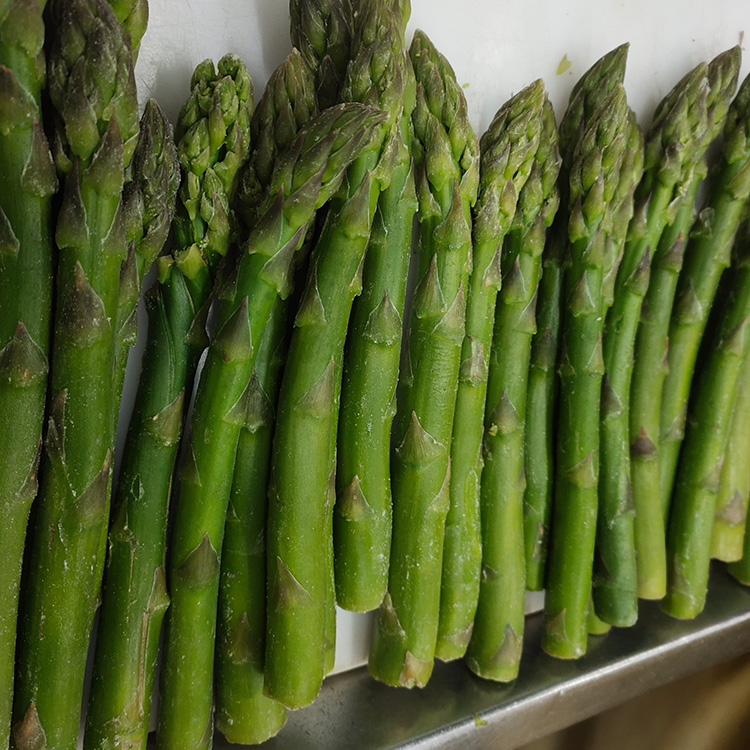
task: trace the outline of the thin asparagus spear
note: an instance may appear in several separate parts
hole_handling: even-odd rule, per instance
[[[4,540],[0,554],[0,743],[1,748],[9,745],[13,693],[16,633],[22,560],[29,512],[37,490],[37,470],[44,418],[52,296],[53,248],[51,197],[57,190],[57,179],[47,140],[43,132],[40,106],[45,64],[43,48],[44,34],[42,15],[44,3],[31,4],[16,0],[5,4],[0,27],[0,173],[3,177],[0,189],[0,455],[4,456],[0,476],[0,512],[3,518]]]
[[[630,183],[630,203],[636,185],[636,215],[628,226],[627,237],[616,277],[613,304],[606,316],[603,337],[604,374],[601,413],[599,500],[596,549],[593,583],[593,601],[597,616],[610,624],[623,627],[634,624],[638,613],[636,560],[634,534],[634,513],[630,491],[629,401],[635,339],[642,302],[648,287],[651,257],[668,222],[672,221],[692,178],[706,132],[707,68],[701,63],[677,84],[658,107],[646,140],[644,157],[639,158]],[[644,154],[642,136],[636,131],[633,147]]]
[[[351,53],[352,38],[354,31],[354,16],[351,0],[290,0],[291,39],[293,44],[300,52],[303,58],[315,75],[319,108],[324,109],[340,101],[340,95]]]
[[[85,741],[87,748],[125,736],[136,746],[146,745],[157,649],[163,618],[169,602],[165,576],[167,510],[171,490],[173,469],[182,431],[184,410],[191,390],[193,373],[205,345],[205,311],[215,269],[229,247],[228,205],[234,194],[239,169],[247,158],[252,90],[248,72],[236,57],[228,56],[219,61],[218,72],[210,60],[200,64],[192,76],[190,96],[182,110],[177,130],[178,154],[185,175],[173,224],[176,242],[172,255],[158,258],[159,279],[146,297],[149,329],[140,381],[124,450],[109,532],[109,551],[94,667]]]
[[[336,599],[342,608],[358,611],[373,610],[382,602],[387,586],[391,530],[390,438],[401,347],[402,322],[416,200],[411,153],[411,113],[414,107],[416,85],[400,27],[402,20],[401,12],[384,22],[370,11],[365,26],[377,23],[379,36],[388,32],[382,43],[391,44],[395,76],[381,96],[377,106],[392,109],[392,122],[386,146],[393,154],[390,183],[380,195],[363,270],[363,293],[354,303],[345,352],[338,431],[336,475],[337,495],[333,520]],[[392,14],[387,4],[378,0],[372,7],[382,6],[380,12]],[[374,60],[383,53],[372,49]]]
[[[664,381],[660,416],[659,483],[662,512],[667,519],[684,430],[688,398],[699,345],[722,272],[729,265],[732,242],[743,210],[750,195],[750,76],[743,81],[729,111],[724,131],[724,146],[719,166],[713,179],[706,205],[696,221],[689,239],[682,270],[678,279],[674,305],[669,326],[668,373]]]
[[[451,450],[450,506],[446,522],[441,582],[441,597],[436,656],[445,661],[463,656],[470,640],[479,594],[479,579],[482,562],[479,485],[482,468],[481,453],[488,371],[498,289],[501,283],[501,255],[503,239],[509,230],[515,214],[519,193],[528,179],[539,143],[544,92],[543,82],[536,81],[506,103],[498,112],[480,142],[480,178],[478,196],[473,215],[473,265],[467,302],[466,331],[462,348],[462,359],[453,426]]]
[[[744,543],[748,505],[750,494],[750,461],[746,460],[750,453],[750,358],[748,356],[742,366],[721,475],[711,540],[711,557],[727,562],[740,561],[743,557]]]
[[[557,213],[542,260],[544,270],[539,287],[537,302],[537,332],[532,340],[527,405],[527,426],[524,446],[526,485],[524,496],[525,550],[528,589],[541,590],[544,586],[550,519],[552,511],[553,481],[555,465],[556,431],[558,388],[557,365],[558,359],[562,286],[562,265],[567,245],[567,210]],[[559,183],[561,205],[567,206],[568,175],[573,163],[575,146],[581,138],[587,123],[613,89],[623,82],[628,45],[621,45],[598,60],[579,80],[571,93],[570,102],[559,128],[559,145],[562,161]]]
[[[412,118],[415,135],[413,144],[420,215],[418,285],[413,299],[406,351],[399,382],[398,405],[393,437],[392,482],[394,519],[388,592],[378,612],[369,659],[370,673],[388,684],[410,687],[425,685],[432,671],[438,625],[444,527],[449,505],[449,454],[465,324],[465,297],[471,265],[471,206],[475,203],[478,186],[478,142],[468,121],[466,102],[450,65],[421,31],[416,33],[410,51],[417,81],[417,103]]]
[[[711,537],[721,473],[740,372],[750,349],[750,225],[746,224],[738,234],[734,247],[728,295],[722,304],[718,330],[707,351],[707,360],[696,385],[694,400],[691,404],[669,523],[667,544],[668,578],[667,594],[662,604],[664,612],[681,619],[696,617],[704,607],[709,574]]]
[[[523,529],[524,460],[523,447],[526,412],[526,400],[531,340],[536,328],[535,303],[546,233],[557,211],[559,196],[556,185],[560,163],[554,113],[548,101],[544,99],[538,145],[528,180],[521,189],[514,224],[505,241],[503,252],[503,285],[498,298],[489,370],[483,451],[485,463],[481,476],[482,570],[477,611],[467,657],[469,668],[481,677],[511,682],[517,676],[520,661],[525,611],[525,563]]]
[[[359,154],[382,119],[376,109],[355,105],[333,107],[309,123],[277,163],[264,210],[249,237],[242,258],[223,284],[224,307],[218,332],[211,344],[195,398],[188,441],[180,476],[181,484],[171,545],[170,590],[172,601],[167,619],[157,741],[159,747],[207,747],[213,730],[213,662],[222,542],[240,427],[252,416],[253,399],[250,380],[256,352],[275,299],[289,295],[294,259],[318,208],[337,190],[353,157]]]
[[[576,658],[585,653],[587,633],[586,611],[590,591],[597,509],[597,492],[599,440],[599,412],[603,366],[601,347],[603,302],[602,293],[607,241],[613,225],[607,206],[617,190],[632,122],[623,87],[617,86],[594,115],[576,149],[570,174],[568,267],[565,278],[563,337],[560,370],[561,382],[555,504],[544,617],[543,649],[552,655],[562,658]]]
[[[57,301],[50,386],[50,405],[33,542],[28,555],[29,573],[20,630],[14,713],[19,736],[45,733],[48,748],[75,748],[78,735],[85,665],[104,561],[100,553],[109,515],[109,483],[114,424],[113,368],[115,345],[114,325],[119,291],[120,267],[127,249],[120,203],[125,171],[132,155],[138,131],[137,105],[130,47],[110,7],[99,0],[60,0],[51,6],[53,37],[48,61],[49,93],[56,112],[55,153],[58,167],[65,175],[65,187],[56,229],[56,241],[60,250],[56,281]]]
[[[677,197],[672,211],[677,210],[671,224],[665,227],[653,257],[648,290],[643,303],[636,339],[630,399],[631,486],[635,517],[634,536],[636,555],[639,597],[659,600],[666,593],[666,561],[664,520],[658,490],[659,415],[662,396],[662,386],[666,372],[667,335],[678,275],[682,264],[686,238],[693,220],[698,189],[707,171],[707,148],[723,129],[731,97],[736,87],[739,64],[739,50],[735,48],[718,56],[708,65],[707,126],[694,166],[692,177],[685,181],[682,195]]]
[[[289,313],[293,298],[275,301],[257,353],[251,383],[252,417],[240,431],[222,551],[215,676],[216,726],[230,742],[256,744],[276,734],[286,720],[286,708],[263,694],[263,673],[266,623],[266,563],[265,530],[267,511],[267,492],[274,419],[283,363],[288,345]],[[272,178],[274,163],[291,144],[301,128],[317,113],[312,72],[295,49],[272,75],[251,119],[252,155],[242,176],[239,197],[246,226],[252,228]]]

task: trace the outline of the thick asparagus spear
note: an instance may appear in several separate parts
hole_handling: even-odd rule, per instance
[[[690,236],[682,269],[678,279],[674,306],[669,326],[668,373],[664,381],[660,418],[659,483],[662,511],[667,519],[684,429],[688,398],[699,346],[721,274],[729,264],[732,242],[741,215],[750,195],[750,76],[743,82],[729,110],[724,131],[724,145],[719,166],[713,178],[706,206],[697,219]]]
[[[149,12],[148,0],[106,0],[114,11],[125,32],[129,35],[134,61],[137,59],[140,43],[145,33],[148,24]]]
[[[174,224],[176,245],[172,255],[158,259],[159,279],[147,296],[149,330],[141,377],[126,441],[113,510],[105,584],[93,679],[96,688],[91,694],[86,733],[86,747],[94,747],[117,736],[125,736],[136,746],[145,746],[160,630],[168,602],[165,574],[167,508],[172,484],[172,473],[183,425],[183,412],[196,363],[205,345],[205,309],[214,273],[229,244],[228,204],[234,194],[238,171],[246,159],[249,147],[249,111],[252,106],[251,82],[244,67],[236,57],[224,57],[216,70],[210,60],[199,65],[191,80],[191,94],[181,112],[177,130],[178,154],[184,173]]]
[[[240,431],[222,551],[215,677],[217,728],[232,742],[251,744],[261,742],[277,733],[286,720],[286,708],[262,694],[266,620],[266,558],[265,535],[268,479],[275,412],[283,364],[288,343],[288,319],[293,297],[275,302],[259,347],[251,380],[252,417]],[[239,195],[246,226],[253,227],[272,178],[274,163],[291,144],[301,128],[317,113],[312,72],[295,49],[272,75],[251,119],[252,155],[242,177]]]
[[[398,378],[403,314],[416,199],[411,156],[411,119],[416,87],[402,32],[400,11],[394,16],[385,1],[377,0],[365,17],[359,36],[381,38],[370,53],[377,60],[389,44],[394,68],[392,80],[383,85],[377,106],[391,110],[390,129],[385,147],[391,151],[393,160],[389,186],[380,194],[363,271],[363,294],[354,302],[345,355],[338,430],[336,475],[337,499],[334,509],[335,586],[338,605],[359,612],[374,609],[382,602],[387,586],[391,530],[390,440],[396,384]],[[350,87],[349,95],[363,96]],[[358,86],[362,89],[368,84],[363,80]]]
[[[104,561],[100,551],[109,515],[109,480],[111,468],[115,402],[113,379],[115,340],[114,325],[119,289],[120,267],[127,249],[120,202],[125,169],[133,153],[138,130],[137,105],[130,48],[112,10],[100,0],[55,1],[51,9],[53,37],[48,64],[49,93],[56,112],[55,149],[58,168],[65,173],[65,186],[55,236],[60,250],[56,281],[57,302],[50,387],[51,398],[34,539],[29,554],[29,574],[21,626],[14,714],[20,735],[45,732],[47,746],[64,749],[76,747],[85,664]]]
[[[629,401],[635,339],[642,302],[648,287],[651,257],[667,224],[674,219],[682,197],[690,185],[706,133],[706,100],[708,89],[705,64],[701,64],[681,80],[658,107],[646,141],[644,158],[639,159],[630,188],[630,202],[636,184],[636,215],[629,225],[622,259],[616,277],[613,305],[606,316],[603,338],[604,374],[601,414],[599,506],[593,588],[593,599],[596,615],[613,626],[630,626],[637,620],[637,581],[633,510],[630,489]],[[633,148],[643,149],[639,133]]]
[[[0,743],[0,748],[9,744],[14,675],[16,631],[22,559],[29,511],[37,491],[37,470],[44,417],[52,298],[53,256],[51,198],[57,188],[57,178],[46,138],[42,130],[41,97],[45,66],[44,53],[43,3],[31,4],[16,0],[5,4],[0,25],[0,173],[3,177],[0,189],[0,455],[4,456],[0,476],[0,512],[3,518],[4,540],[0,554]]]
[[[664,611],[677,618],[692,618],[701,612],[704,606],[709,574],[711,537],[721,472],[740,373],[750,348],[750,234],[747,223],[738,235],[734,247],[727,298],[723,301],[717,333],[707,349],[707,359],[697,382],[680,458],[680,466],[670,515],[667,544],[668,578],[667,594],[662,604]]]
[[[301,245],[317,210],[339,186],[353,157],[359,153],[382,118],[376,110],[355,104],[331,108],[307,125],[275,167],[266,203],[255,229],[250,233],[242,258],[225,282],[223,320],[211,345],[198,387],[190,425],[190,435],[181,472],[181,489],[174,519],[170,569],[171,606],[167,618],[164,665],[160,689],[160,713],[156,739],[159,747],[200,747],[209,742],[212,731],[212,692],[214,643],[222,542],[240,427],[253,416],[251,373],[255,355],[275,299],[289,294],[295,253]]]
[[[484,445],[485,464],[481,474],[482,572],[476,617],[467,653],[467,662],[471,670],[483,677],[501,681],[511,681],[517,676],[520,661],[525,611],[525,563],[523,529],[524,459],[523,449],[531,340],[535,330],[535,303],[546,233],[556,214],[559,198],[556,184],[560,165],[555,118],[551,105],[544,99],[541,114],[541,130],[531,172],[520,193],[514,223],[503,247],[503,285],[498,298],[489,368]],[[458,435],[454,426],[454,442]]]
[[[528,589],[537,590],[543,589],[548,547],[548,538],[552,506],[558,390],[557,368],[560,333],[560,321],[562,286],[562,266],[567,245],[568,215],[566,210],[557,213],[542,260],[544,270],[540,282],[536,305],[537,331],[532,341],[527,402],[527,424],[524,449],[526,484],[524,495],[525,552]],[[560,204],[567,207],[568,175],[573,163],[575,147],[584,132],[585,126],[612,90],[623,82],[628,46],[623,44],[599,59],[579,80],[571,93],[569,105],[561,121],[559,131],[559,145],[562,162],[559,182]]]
[[[315,75],[318,103],[321,109],[331,106],[340,100],[340,94],[350,57],[354,23],[354,15],[351,0],[290,0],[291,39],[294,46],[300,53]]]
[[[468,121],[466,102],[450,65],[421,31],[416,33],[410,51],[417,79],[417,103],[413,115],[415,169],[420,212],[418,283],[412,304],[407,346],[398,388],[398,405],[393,437],[392,478],[394,520],[388,592],[378,612],[369,659],[369,670],[377,679],[393,685],[424,686],[431,675],[438,625],[444,527],[449,505],[449,454],[465,324],[465,298],[471,264],[471,212],[478,190],[478,142]]]
[[[750,462],[746,459],[750,452],[750,356],[742,365],[726,448],[717,497],[711,544],[711,556],[727,562],[742,561],[745,541],[747,512],[750,495]]]
[[[632,120],[622,86],[617,86],[594,115],[576,148],[570,173],[569,194],[568,255],[565,282],[562,349],[560,368],[561,383],[555,501],[542,646],[548,653],[561,658],[575,658],[585,653],[587,633],[586,613],[591,581],[597,509],[597,488],[599,457],[599,412],[603,366],[601,347],[603,306],[602,289],[607,245],[613,224],[608,208],[620,181],[620,168],[627,149]]]
[[[479,483],[482,467],[481,453],[488,371],[498,289],[501,283],[501,255],[503,239],[511,227],[519,194],[528,179],[539,143],[544,92],[543,82],[536,81],[506,103],[498,112],[480,142],[480,177],[477,202],[473,214],[473,251],[460,375],[456,401],[451,448],[450,507],[446,521],[441,583],[441,598],[436,657],[445,660],[462,657],[470,639],[479,593],[479,577],[482,559],[479,502]]]
[[[644,299],[635,344],[630,401],[631,487],[635,516],[634,537],[637,563],[638,595],[643,598],[660,599],[666,592],[666,563],[664,518],[658,496],[659,414],[666,366],[667,336],[674,295],[688,233],[693,220],[698,189],[707,171],[706,151],[723,127],[730,101],[736,86],[739,64],[739,49],[735,48],[718,56],[708,65],[707,125],[690,178],[685,181],[670,210],[675,216],[670,225],[666,226],[654,252],[647,295]]]

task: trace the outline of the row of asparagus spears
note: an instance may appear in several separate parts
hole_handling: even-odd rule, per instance
[[[312,704],[334,662],[336,607],[377,613],[368,669],[390,686],[425,686],[437,659],[464,658],[474,674],[501,682],[516,679],[522,651],[525,590],[546,589],[543,649],[562,659],[584,655],[589,633],[635,623],[639,598],[658,599],[673,617],[694,617],[704,605],[711,556],[726,560],[738,580],[750,584],[750,535],[744,535],[750,480],[749,242],[750,81],[738,87],[738,47],[689,72],[661,102],[643,135],[623,89],[627,45],[606,54],[577,82],[559,126],[540,80],[503,104],[480,141],[471,129],[464,95],[450,66],[422,31],[406,46],[409,0],[291,0],[292,53],[273,74],[256,106],[250,76],[236,55],[198,65],[174,132],[154,101],[138,120],[133,64],[148,16],[145,0],[9,0],[0,6],[0,364],[0,498],[8,532],[0,556],[0,746],[75,748],[94,613],[100,610],[84,738],[85,748],[146,747],[159,642],[163,638],[156,739],[158,748],[211,747],[215,725],[231,742],[260,743],[280,730],[288,709]],[[118,475],[112,471],[120,397],[144,280],[152,267],[145,354]],[[708,148],[718,142],[710,180]]]

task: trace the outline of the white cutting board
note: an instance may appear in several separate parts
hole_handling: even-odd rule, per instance
[[[543,78],[558,117],[562,115],[573,83],[603,54],[626,41],[631,43],[626,84],[629,100],[642,126],[647,127],[656,104],[691,67],[744,40],[746,31],[750,38],[750,4],[745,0],[630,0],[590,2],[579,0],[516,3],[493,0],[414,0],[408,34],[421,27],[451,62],[466,93],[472,122],[480,136],[497,109],[513,94],[537,78]],[[247,66],[255,84],[256,102],[271,72],[290,52],[287,0],[151,0],[151,17],[136,69],[141,103],[153,95],[174,123],[187,94],[194,65],[208,57],[217,60],[228,51],[238,54]],[[366,659],[371,617],[340,612],[337,648],[336,672],[359,665]],[[135,350],[130,365],[123,404],[125,417],[136,385],[140,349]],[[527,611],[539,609],[541,599],[539,595],[528,597]],[[742,78],[750,71],[750,53],[742,66]],[[141,347],[147,323],[142,319]]]

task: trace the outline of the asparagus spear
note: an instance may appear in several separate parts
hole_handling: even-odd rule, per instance
[[[558,382],[556,368],[558,359],[562,286],[562,265],[567,244],[568,211],[557,212],[542,260],[543,272],[537,297],[537,332],[532,340],[527,401],[527,424],[524,449],[526,484],[524,495],[524,524],[527,588],[540,591],[544,586],[550,520],[552,508]],[[562,161],[559,183],[561,205],[567,206],[567,190],[568,174],[573,163],[575,146],[580,141],[586,125],[612,90],[623,81],[628,45],[621,45],[598,60],[579,80],[571,93],[570,102],[559,128],[559,145]]]
[[[106,0],[114,11],[125,32],[129,35],[134,61],[137,59],[140,43],[145,33],[148,22],[149,14],[148,0]]]
[[[664,381],[660,418],[659,482],[662,511],[667,518],[684,428],[687,405],[698,349],[722,271],[728,266],[732,242],[741,214],[750,194],[750,77],[744,80],[729,110],[724,131],[724,146],[719,167],[714,177],[705,209],[701,212],[691,233],[682,270],[678,279],[675,301],[669,327],[668,373]]]
[[[501,107],[480,142],[480,177],[478,195],[473,217],[473,265],[467,302],[466,331],[462,348],[462,359],[453,426],[451,450],[450,505],[446,523],[441,582],[441,597],[436,656],[444,660],[462,657],[470,639],[479,593],[479,577],[482,558],[479,504],[479,481],[481,473],[481,451],[488,372],[497,292],[501,282],[501,253],[503,239],[513,220],[519,193],[529,177],[540,139],[541,115],[544,99],[544,85],[537,80]]]
[[[263,695],[263,671],[266,621],[266,563],[265,534],[268,478],[275,411],[283,364],[288,343],[288,317],[293,297],[275,302],[259,347],[251,380],[252,418],[240,431],[222,551],[215,677],[217,728],[232,742],[251,744],[261,742],[277,733],[287,718],[283,705]],[[262,198],[271,182],[274,163],[292,142],[301,128],[316,112],[313,75],[295,49],[272,75],[251,119],[252,154],[241,180],[239,196],[247,227],[254,226]]]
[[[638,160],[638,171],[634,172],[629,195],[637,183],[635,218],[630,222],[622,259],[616,276],[614,302],[606,317],[603,340],[605,374],[603,383],[601,425],[601,461],[597,531],[597,547],[593,583],[593,600],[597,616],[615,626],[630,626],[636,621],[638,612],[636,559],[634,535],[634,513],[630,491],[629,442],[629,404],[634,346],[641,306],[649,281],[651,257],[668,222],[673,221],[683,195],[690,185],[706,133],[706,98],[708,90],[705,64],[700,64],[679,82],[658,107],[645,143],[645,156]],[[635,148],[642,149],[642,141],[638,133]]]
[[[249,111],[252,106],[251,82],[244,67],[235,56],[222,58],[217,71],[209,60],[198,66],[191,79],[191,95],[183,107],[177,129],[178,154],[184,174],[174,225],[176,242],[172,255],[158,258],[159,279],[146,297],[149,327],[142,372],[128,433],[115,497],[97,651],[86,733],[87,748],[122,735],[137,746],[146,742],[159,636],[168,601],[165,572],[167,511],[173,469],[182,430],[183,412],[196,363],[205,345],[205,309],[216,267],[229,245],[228,204],[234,194],[238,171],[248,156],[249,144]]]
[[[560,163],[554,113],[547,99],[543,101],[539,139],[529,179],[521,189],[513,226],[505,241],[503,252],[503,285],[498,298],[489,368],[484,445],[485,466],[481,473],[482,571],[476,618],[466,658],[470,669],[480,676],[501,681],[512,681],[517,675],[520,661],[525,611],[525,567],[523,527],[524,460],[523,448],[531,339],[535,331],[535,302],[546,232],[556,214],[559,198],[556,186]],[[454,426],[454,441],[459,433]]]
[[[0,555],[0,733],[0,746],[8,746],[13,695],[16,631],[22,559],[29,511],[37,490],[37,470],[42,433],[47,382],[49,338],[52,303],[53,248],[52,244],[51,199],[57,188],[57,179],[47,140],[43,132],[40,106],[44,72],[42,3],[32,5],[16,0],[5,4],[0,23],[0,172],[4,176],[0,190],[0,455],[4,456],[0,477],[0,511],[4,520],[4,541]]]
[[[721,131],[736,84],[739,66],[739,49],[735,48],[718,56],[708,65],[707,126],[694,163],[692,175],[684,182],[682,194],[677,196],[673,207],[674,219],[664,230],[653,257],[648,290],[643,303],[635,344],[630,401],[631,486],[635,517],[635,541],[639,597],[651,599],[662,599],[666,590],[666,562],[664,518],[658,496],[659,416],[663,381],[666,374],[667,333],[677,280],[682,263],[686,238],[693,220],[698,189],[707,171],[706,149]]]
[[[746,358],[741,370],[736,399],[731,420],[724,461],[722,468],[711,540],[711,556],[726,562],[742,561],[750,487],[750,464],[747,460],[750,450],[750,358]]]
[[[377,608],[386,592],[391,529],[390,438],[401,345],[402,324],[416,200],[411,154],[411,113],[414,106],[416,84],[403,37],[401,12],[395,15],[386,2],[376,0],[365,16],[359,35],[379,40],[369,53],[375,61],[389,45],[393,68],[392,80],[384,82],[378,106],[390,110],[389,131],[384,147],[393,154],[389,186],[380,194],[363,271],[363,294],[354,302],[344,361],[336,467],[337,498],[333,517],[336,599],[341,607],[361,612]],[[369,83],[365,79],[357,83],[358,92],[350,85],[348,95],[361,97]]]
[[[478,142],[468,121],[466,101],[450,66],[422,31],[415,34],[410,53],[417,80],[417,103],[413,114],[415,170],[420,211],[418,282],[412,304],[407,346],[399,383],[398,404],[393,437],[392,478],[394,522],[387,595],[377,614],[368,667],[375,678],[392,685],[423,686],[431,675],[438,625],[444,527],[449,505],[449,454],[465,324],[465,296],[471,264],[471,212],[478,190]]]
[[[127,250],[121,207],[124,170],[131,158],[138,131],[137,106],[130,47],[111,9],[100,0],[59,1],[51,6],[53,37],[48,63],[49,93],[56,112],[55,150],[58,167],[65,175],[64,193],[56,227],[56,241],[60,250],[56,281],[57,303],[50,387],[51,398],[34,539],[29,554],[29,584],[24,596],[14,709],[19,736],[44,733],[48,747],[71,748],[76,746],[87,650],[104,561],[99,553],[109,514],[108,492],[113,438],[115,401],[112,376],[115,345],[114,321],[118,299],[120,267]]]
[[[568,265],[565,278],[562,351],[560,369],[561,382],[555,504],[545,607],[542,646],[549,654],[563,658],[576,658],[586,651],[587,625],[586,613],[592,571],[597,507],[597,486],[599,458],[599,410],[603,369],[601,346],[603,304],[602,289],[607,242],[613,226],[608,207],[620,181],[620,170],[627,148],[632,122],[623,87],[618,85],[602,103],[575,149],[569,184]]]
[[[290,0],[291,39],[294,46],[300,53],[315,75],[318,103],[321,109],[329,107],[339,101],[351,50],[354,22],[354,15],[351,0]]]
[[[181,489],[175,515],[171,550],[170,589],[172,601],[167,620],[157,742],[160,747],[203,746],[211,736],[213,659],[222,542],[239,430],[246,419],[252,419],[252,366],[269,314],[277,297],[289,295],[295,252],[299,249],[317,210],[340,185],[350,163],[367,142],[381,120],[379,112],[356,104],[331,108],[307,125],[276,165],[264,209],[246,244],[246,251],[225,283],[223,321],[210,347],[196,395],[181,476]]]
[[[680,460],[680,466],[669,522],[667,544],[668,576],[667,594],[662,604],[664,611],[677,618],[692,618],[701,612],[704,606],[709,573],[711,536],[721,473],[740,372],[750,349],[750,233],[747,223],[738,235],[730,272],[729,292],[723,303],[718,331],[710,344],[705,365],[697,383]]]

